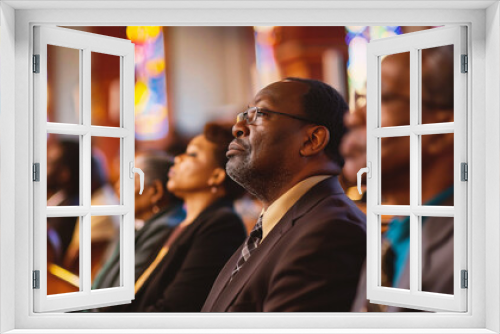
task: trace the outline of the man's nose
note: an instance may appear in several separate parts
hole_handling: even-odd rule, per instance
[[[249,134],[249,131],[246,120],[242,120],[240,121],[235,123],[235,124],[232,128],[232,133],[235,138],[238,138],[246,136]]]

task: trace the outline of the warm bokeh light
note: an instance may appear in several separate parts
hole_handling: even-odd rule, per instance
[[[254,29],[256,58],[256,67],[257,87],[263,87],[271,83],[280,79],[280,75],[278,67],[276,63],[274,51],[273,46],[274,48],[275,40],[274,27],[270,26],[255,26]]]
[[[144,110],[145,107],[149,99],[150,95],[147,84],[146,83],[141,81],[137,81],[135,87],[135,106],[136,106],[135,110],[136,116],[140,110]]]
[[[164,74],[165,68],[165,61],[162,59],[152,59],[154,60],[150,60],[146,63],[146,67],[148,71],[148,72],[152,77],[156,77],[160,76]]]
[[[165,138],[168,133],[168,115],[166,89],[166,73],[165,54],[162,27],[154,26],[129,26],[126,30],[127,37],[135,44],[136,83],[135,86],[135,118],[136,140],[141,141],[156,140]]]
[[[346,26],[346,42],[348,45],[349,58],[347,64],[349,99],[349,106],[351,111],[362,104],[366,103],[366,87],[367,65],[366,51],[367,45],[370,40],[393,36],[401,34],[401,28],[398,26]]]
[[[142,44],[149,41],[157,38],[161,31],[161,27],[157,26],[128,26],[126,30],[126,34],[128,39],[130,39],[133,43],[138,44]]]

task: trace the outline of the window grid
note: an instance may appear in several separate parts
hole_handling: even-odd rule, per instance
[[[372,178],[368,180],[367,221],[368,219],[368,262],[367,266],[368,298],[375,303],[433,310],[466,311],[467,291],[460,288],[460,269],[466,269],[466,252],[463,247],[466,241],[466,183],[460,183],[460,162],[466,162],[466,139],[465,122],[466,100],[464,92],[466,88],[466,77],[460,74],[460,54],[465,51],[465,29],[458,27],[445,27],[428,31],[379,40],[371,42],[368,49],[368,73],[367,138],[367,161],[372,163]],[[420,50],[445,45],[454,45],[454,106],[455,117],[454,122],[429,124],[421,124],[421,84],[420,80],[421,54]],[[454,295],[449,295],[425,292],[421,291],[421,227],[419,223],[422,216],[454,217]],[[421,202],[421,136],[425,135],[451,133],[455,134],[453,175],[454,175],[455,206],[424,206]],[[380,214],[399,215],[406,215],[410,217],[410,283],[410,291],[381,286],[381,231],[375,222],[380,222]],[[410,122],[408,126],[381,127],[381,60],[383,56],[410,51]],[[381,138],[407,136],[410,140],[410,205],[397,206],[391,205],[381,205],[382,188],[381,183]]]
[[[76,135],[80,137],[79,153],[80,165],[80,206],[47,207],[47,184],[46,177],[41,177],[39,182],[34,184],[34,225],[35,241],[33,270],[40,270],[40,289],[34,289],[34,312],[59,311],[69,311],[129,302],[133,297],[134,219],[134,198],[133,179],[128,176],[128,166],[134,159],[134,45],[129,41],[61,28],[45,27],[35,27],[34,42],[34,54],[40,54],[40,73],[33,76],[34,92],[34,161],[39,162],[43,173],[47,160],[46,140],[48,134]],[[47,256],[46,217],[65,217],[68,216],[80,216],[80,292],[47,295]],[[56,45],[80,50],[79,70],[80,74],[80,124],[71,124],[47,122],[47,45]],[[121,277],[122,283],[121,287],[111,289],[91,290],[91,217],[96,215],[119,215],[121,219],[120,244]],[[98,52],[120,57],[120,127],[91,126],[91,52]],[[120,139],[120,205],[91,206],[91,137],[112,137]]]

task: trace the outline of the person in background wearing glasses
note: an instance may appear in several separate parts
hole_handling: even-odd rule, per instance
[[[346,197],[337,179],[343,165],[343,159],[338,150],[340,140],[344,133],[343,117],[348,108],[345,102],[337,91],[320,81],[295,78],[288,78],[265,87],[257,94],[251,106],[237,117],[237,122],[233,127],[234,140],[230,143],[227,153],[228,161],[226,168],[228,175],[260,200],[263,205],[262,214],[249,236],[223,268],[214,284],[202,310],[206,312],[253,312],[258,311],[279,312],[342,312],[349,311],[354,298],[361,267],[365,259],[366,243],[365,215]]]

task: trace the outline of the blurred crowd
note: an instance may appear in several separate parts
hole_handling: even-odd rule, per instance
[[[183,153],[173,157],[168,152],[152,151],[136,152],[135,164],[145,172],[144,192],[140,195],[137,177],[135,188],[135,299],[129,304],[94,309],[93,312],[116,312],[325,311],[413,311],[408,309],[372,304],[366,299],[366,218],[362,212],[366,195],[355,203],[347,197],[339,184],[355,184],[357,171],[366,166],[366,104],[350,111],[336,90],[320,81],[288,78],[262,89],[234,124],[208,123],[203,132],[191,140]],[[48,294],[78,291],[80,229],[78,217],[48,218]],[[453,122],[453,47],[439,47],[422,52],[422,109],[421,120],[423,124]],[[422,291],[453,294],[453,218],[425,217],[422,222]],[[453,134],[421,136],[422,179],[421,200],[422,205],[454,205],[453,198]],[[47,141],[47,206],[80,205],[79,143],[54,138]],[[92,289],[121,287],[120,216],[93,216],[91,222]],[[381,127],[409,125],[410,95],[409,53],[386,56],[382,61],[381,82]],[[381,163],[382,205],[409,205],[410,181],[409,137],[393,137],[380,140]],[[382,286],[409,290],[409,217],[387,217],[382,238]],[[91,205],[111,205],[120,203],[120,184],[111,184],[105,161],[96,147],[92,149]]]

